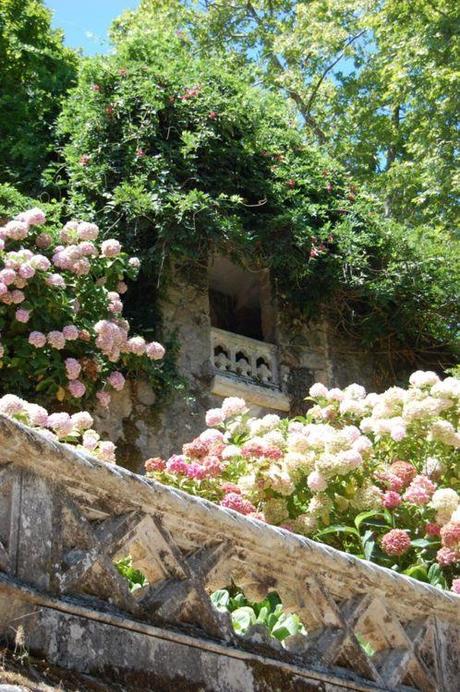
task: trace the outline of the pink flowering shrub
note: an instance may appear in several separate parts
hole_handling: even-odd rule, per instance
[[[44,231],[45,213],[39,209],[31,209],[20,214],[0,228],[0,361],[2,390],[41,399],[47,402],[56,399],[72,409],[80,405],[82,400],[96,399],[104,406],[109,406],[111,393],[122,390],[125,384],[125,374],[135,371],[154,378],[165,349],[157,342],[147,343],[143,337],[131,335],[128,321],[122,317],[123,305],[120,295],[127,290],[126,278],[135,279],[140,264],[138,258],[129,258],[116,239],[98,240],[99,229],[94,223],[70,221],[61,229],[48,228]]]
[[[224,400],[220,409],[211,409],[206,416],[207,430],[168,460],[154,459],[146,463],[147,475],[246,515],[304,535],[443,588],[453,584],[458,591],[460,572],[460,433],[459,428],[460,380],[452,376],[442,380],[434,373],[418,371],[411,376],[408,388],[392,387],[381,394],[367,393],[363,387],[353,384],[342,390],[317,383],[310,390],[312,406],[305,417],[289,421],[271,413],[259,419],[250,417],[244,401],[234,397]]]

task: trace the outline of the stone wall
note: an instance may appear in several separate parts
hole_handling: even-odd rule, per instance
[[[151,389],[143,382],[132,383],[121,393],[115,393],[109,411],[96,409],[96,428],[117,443],[121,462],[133,471],[141,471],[144,459],[154,456],[168,457],[173,453],[179,453],[183,445],[205,428],[205,413],[208,408],[221,406],[222,398],[212,394],[214,372],[211,363],[210,317],[207,281],[203,281],[201,285],[192,284],[185,277],[178,274],[161,306],[164,328],[167,333],[176,333],[180,346],[178,369],[187,382],[186,389],[177,393],[166,405],[158,407]],[[308,409],[304,399],[312,382],[320,381],[329,386],[344,386],[352,382],[358,382],[373,390],[378,384],[373,379],[374,370],[371,358],[349,340],[334,333],[333,326],[324,319],[309,322],[286,318],[282,310],[278,310],[270,289],[268,275],[263,272],[261,288],[264,330],[278,347],[281,389],[289,401],[290,415],[299,415]],[[270,410],[259,404],[252,409],[255,415],[263,414]],[[250,400],[250,393],[247,388],[240,395]],[[230,388],[228,394],[236,394]]]

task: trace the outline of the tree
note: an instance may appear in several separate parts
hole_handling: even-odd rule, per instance
[[[144,260],[143,290],[162,291],[172,263],[187,263],[197,276],[205,274],[208,255],[217,249],[254,268],[269,267],[281,301],[292,310],[311,316],[327,302],[335,319],[370,346],[390,357],[434,356],[453,348],[459,324],[455,285],[459,265],[455,247],[445,247],[433,232],[408,235],[406,227],[384,218],[374,197],[359,187],[345,168],[308,135],[291,102],[262,79],[262,70],[242,58],[239,52],[224,54],[210,49],[206,56],[193,37],[183,30],[188,13],[178,5],[155,3],[155,14],[144,4],[138,12],[129,13],[114,24],[113,37],[116,48],[112,55],[86,61],[61,115],[59,127],[69,183],[69,207],[72,214],[96,219],[106,234],[116,229],[119,238]]]
[[[32,195],[40,189],[40,179],[45,166],[56,156],[53,152],[53,126],[66,91],[73,82],[76,74],[77,57],[74,52],[64,47],[62,31],[51,30],[51,12],[44,7],[42,0],[2,0],[0,4],[0,55],[1,75],[0,98],[0,181],[14,183],[23,191]]]
[[[198,0],[194,3],[184,2],[168,3],[169,9],[202,52],[234,52],[247,62],[256,64],[267,87],[279,89],[293,100],[309,134],[343,162],[354,175],[379,195],[387,214],[412,226],[427,224],[454,234],[459,222],[459,178],[456,166],[459,144],[459,74],[456,68],[460,57],[460,16],[457,5],[449,0],[420,0],[416,6],[408,0],[387,0],[377,3],[365,0],[255,0]],[[164,12],[164,3],[159,0],[143,0],[138,14],[131,14],[126,21],[148,24],[159,13]]]

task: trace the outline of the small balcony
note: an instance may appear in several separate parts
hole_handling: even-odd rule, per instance
[[[239,396],[245,399],[249,405],[281,411],[289,411],[289,400],[281,390],[281,385],[278,361],[278,351],[275,345],[223,330],[212,326],[211,331],[211,361],[215,374],[211,392],[220,396]]]

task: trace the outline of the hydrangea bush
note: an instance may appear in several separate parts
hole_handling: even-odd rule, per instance
[[[150,459],[145,464],[147,474],[155,479],[208,499],[246,515],[307,536],[442,588],[450,588],[460,594],[460,471],[458,453],[460,445],[459,417],[460,379],[452,376],[442,380],[433,372],[416,371],[411,377],[408,388],[392,387],[381,394],[367,393],[361,385],[353,384],[343,389],[328,389],[318,382],[310,390],[311,407],[306,416],[289,420],[270,414],[259,419],[251,418],[244,400],[234,397],[224,400],[221,408],[208,411],[206,418],[208,429],[166,461],[160,458]]]
[[[120,243],[113,238],[98,242],[99,228],[93,223],[70,221],[63,228],[45,227],[46,218],[42,210],[35,208],[20,214],[0,228],[0,348],[1,386],[4,392],[13,392],[44,401],[56,400],[73,409],[81,406],[81,401],[96,397],[103,406],[109,406],[111,392],[124,389],[125,374],[131,372],[152,375],[159,366],[153,362],[164,356],[164,347],[156,342],[147,343],[143,337],[129,335],[129,322],[122,317],[123,306],[121,296],[127,289],[126,279],[135,279],[140,264],[139,259],[123,252]]]

